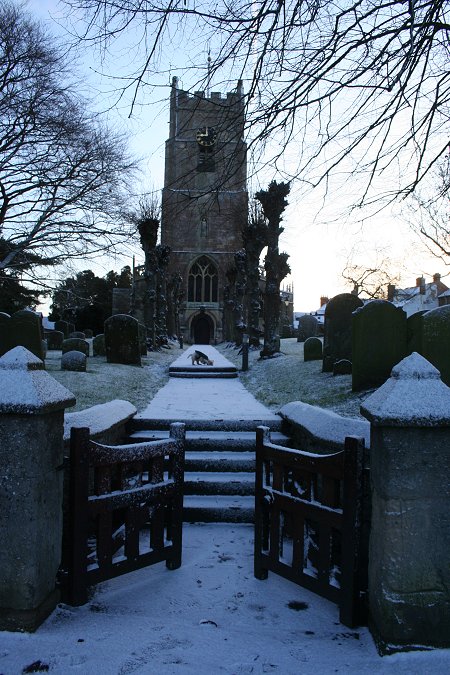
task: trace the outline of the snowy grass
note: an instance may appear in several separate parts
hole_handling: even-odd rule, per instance
[[[67,411],[72,412],[85,409],[94,405],[117,399],[127,400],[139,410],[145,408],[158,391],[169,380],[168,365],[180,355],[179,346],[159,352],[150,352],[146,357],[142,357],[142,367],[117,364],[108,364],[105,356],[88,357],[86,372],[61,371],[61,351],[48,351],[46,359],[46,371],[75,395],[76,405]]]
[[[309,404],[331,409],[342,415],[358,417],[361,403],[371,392],[355,393],[351,391],[351,376],[335,376],[321,372],[322,361],[303,362],[303,343],[297,343],[296,338],[282,340],[281,355],[273,359],[259,360],[259,350],[251,350],[249,356],[249,372],[239,374],[242,383],[258,400],[274,412],[288,402],[300,400]],[[83,373],[60,371],[61,352],[55,351],[48,352],[46,360],[47,371],[75,395],[77,403],[70,411],[81,410],[94,405],[116,399],[128,400],[140,411],[145,408],[168,379],[168,365],[182,354],[177,344],[170,349],[151,353],[142,358],[142,367],[106,363],[106,357],[89,357],[87,371]],[[242,357],[236,348],[224,343],[216,346],[217,350],[240,368],[242,363]]]
[[[352,393],[351,384],[351,375],[334,376],[330,373],[322,373],[322,361],[310,361],[305,363],[303,359],[303,343],[298,343],[295,337],[281,340],[281,353],[277,358],[260,360],[259,355],[260,350],[249,350],[249,371],[240,374],[241,382],[257,399],[270,409],[275,411],[285,404],[293,401],[300,400],[308,404],[330,409],[344,416],[360,417],[359,410],[361,403],[372,391]],[[242,363],[242,357],[237,349],[224,343],[215,348],[240,368]]]

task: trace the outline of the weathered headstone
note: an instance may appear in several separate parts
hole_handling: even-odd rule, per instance
[[[442,381],[450,387],[450,305],[439,307],[424,314],[422,321],[423,327],[423,356],[435,366],[440,372]]]
[[[130,311],[131,301],[131,289],[118,288],[114,288],[112,292],[112,315],[123,315]]]
[[[406,313],[400,308],[396,307],[390,302],[383,300],[372,300],[354,312],[352,318],[352,390],[356,391],[379,386],[389,378],[392,368],[407,355],[406,320]]]
[[[85,333],[80,331],[72,331],[74,332],[70,333],[68,337],[71,338],[76,338],[83,339],[83,341],[86,337]]]
[[[89,343],[85,340],[78,338],[69,338],[64,340],[62,344],[62,352],[63,354],[70,351],[79,351],[83,353],[87,356],[89,356]]]
[[[427,313],[427,310],[422,310],[407,317],[407,354],[410,354],[414,352],[421,354],[423,353],[423,323],[422,319],[423,315]]]
[[[85,328],[82,332],[84,332],[86,340],[87,339],[93,338],[93,333],[92,329]]]
[[[297,342],[303,342],[310,337],[316,336],[318,332],[318,322],[316,317],[311,315],[302,315],[298,321]]]
[[[2,313],[0,323],[0,356],[16,346],[23,346],[40,359],[44,361],[45,355],[43,341],[43,333],[41,323],[41,317],[36,313],[30,310],[20,310],[8,318],[7,314]]]
[[[304,361],[321,360],[323,355],[323,348],[321,339],[317,337],[310,337],[305,340],[304,345]]]
[[[47,331],[46,333],[47,345],[49,350],[62,350],[62,344],[64,340],[64,336],[63,332],[55,330],[56,331]]]
[[[343,293],[334,297],[327,303],[325,311],[324,330],[323,357],[323,372],[332,372],[335,361],[342,359],[346,359],[352,362],[352,312],[363,306],[362,300],[355,295],[348,293]]]
[[[93,338],[92,344],[93,346],[93,356],[105,356],[106,354],[105,343],[105,339],[104,334],[99,334]]]
[[[69,335],[69,325],[67,321],[61,320],[56,320],[54,324],[55,330],[60,331],[63,333],[66,339]]]
[[[85,372],[86,370],[87,359],[86,354],[79,351],[72,350],[62,354],[61,363],[61,370],[73,371],[80,372]]]
[[[141,349],[139,335],[139,322],[134,318],[128,315],[118,314],[110,317],[105,321],[104,326],[105,344],[107,361],[111,363],[119,363],[133,365],[141,365]]]
[[[333,375],[347,375],[352,374],[352,362],[346,359],[341,359],[335,362],[333,366]]]

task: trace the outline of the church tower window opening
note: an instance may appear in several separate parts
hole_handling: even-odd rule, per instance
[[[217,267],[207,256],[203,256],[195,261],[191,267],[189,272],[188,283],[188,302],[213,303],[218,303],[218,274]]]

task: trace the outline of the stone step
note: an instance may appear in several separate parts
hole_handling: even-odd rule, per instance
[[[219,451],[237,452],[255,450],[256,436],[254,430],[248,431],[186,430],[186,451],[198,451],[203,453],[208,451],[221,452]],[[168,429],[141,429],[132,433],[129,437],[129,442],[141,442],[165,439],[169,438],[169,433]],[[273,443],[284,446],[288,445],[290,438],[279,431],[272,431],[271,438]]]
[[[210,378],[212,379],[235,378],[239,377],[237,372],[222,372],[218,371],[202,372],[196,372],[180,370],[178,371],[169,371],[169,376],[177,378]]]
[[[169,372],[170,374],[178,372],[188,372],[193,374],[202,373],[237,373],[237,367],[231,364],[230,365],[214,366],[203,366],[197,365],[193,366],[189,365],[179,365],[177,366],[173,365],[169,366]]]
[[[186,495],[184,499],[183,521],[188,522],[231,522],[254,523],[254,496],[249,496],[207,495],[203,496],[193,495]]]
[[[255,452],[235,451],[231,452],[223,451],[187,451],[185,454],[185,471],[224,472],[255,472]]]
[[[206,472],[202,471],[193,473],[189,472],[185,472],[184,481],[184,495],[237,495],[254,496],[255,479],[253,472]]]
[[[233,431],[238,433],[246,431],[255,431],[257,427],[263,425],[268,427],[273,431],[281,431],[282,423],[282,418],[274,415],[267,419],[239,419],[239,417],[226,419],[196,419],[192,418],[184,419],[165,419],[147,418],[143,416],[136,416],[130,421],[129,430],[129,434],[133,435],[138,431],[159,431],[169,429],[171,423],[176,422],[183,422],[186,426],[186,431],[211,431],[226,432]]]

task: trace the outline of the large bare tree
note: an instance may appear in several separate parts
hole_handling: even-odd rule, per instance
[[[134,88],[136,97],[141,87],[162,83],[157,77],[172,59],[163,57],[166,49],[190,50],[187,61],[193,63],[193,86],[198,87],[199,56],[206,44],[210,44],[211,60],[204,84],[213,79],[217,83],[241,77],[246,87],[246,122],[251,141],[261,147],[270,139],[272,170],[275,163],[285,177],[300,176],[309,186],[325,181],[339,169],[353,175],[361,173],[365,180],[353,183],[354,203],[358,205],[383,199],[389,201],[413,192],[447,149],[450,86],[449,55],[450,7],[446,0],[341,0],[337,3],[321,0],[213,0],[146,0],[65,0],[74,17],[84,16],[82,39],[108,46],[126,32],[134,37],[136,44],[145,45],[140,63],[134,63],[125,86]],[[286,163],[286,148],[294,151]]]
[[[121,243],[129,241],[135,228],[124,223],[121,216],[135,163],[128,155],[124,138],[102,125],[89,108],[87,102],[76,94],[76,83],[67,59],[48,33],[26,13],[23,7],[7,2],[0,7],[0,280],[18,276],[39,283],[44,265],[54,265],[75,258],[86,259],[114,249]]]

